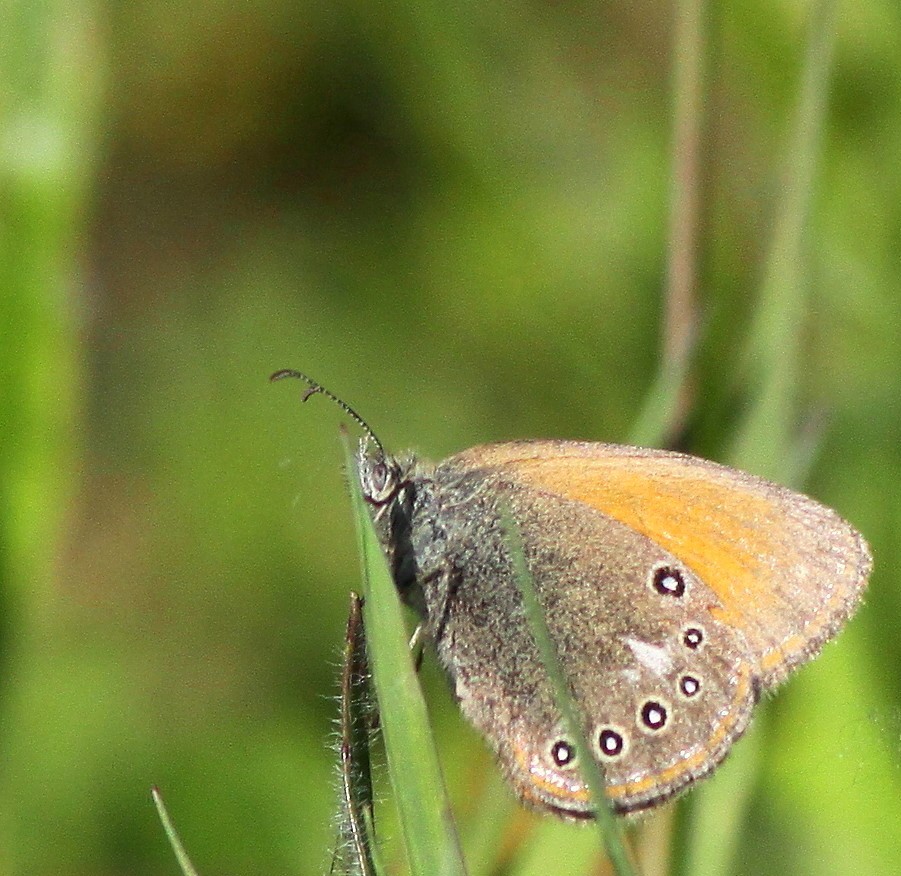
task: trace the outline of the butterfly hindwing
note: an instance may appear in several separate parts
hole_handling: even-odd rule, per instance
[[[570,815],[586,814],[592,809],[576,763],[565,755],[568,744],[545,672],[524,617],[509,555],[494,539],[472,537],[468,522],[478,518],[487,529],[500,525],[501,508],[506,506],[517,521],[530,573],[545,610],[548,626],[584,717],[589,740],[606,771],[608,795],[620,811],[639,810],[674,794],[717,764],[748,722],[755,695],[751,658],[742,636],[713,617],[716,595],[672,555],[635,530],[573,500],[547,495],[536,501],[536,491],[505,481],[502,473],[441,468],[436,472],[431,500],[445,526],[443,574],[423,567],[423,577],[436,583],[424,589],[430,624],[442,662],[452,677],[464,713],[491,742],[524,799]]]

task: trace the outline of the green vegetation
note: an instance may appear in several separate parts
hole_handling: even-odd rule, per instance
[[[411,447],[434,459],[480,442],[528,437],[663,441],[788,481],[835,507],[871,540],[876,566],[866,604],[840,639],[761,707],[754,729],[716,776],[674,808],[625,831],[647,876],[666,872],[888,876],[901,870],[899,550],[901,435],[901,18],[895,2],[675,4],[250,3],[129,4],[11,0],[0,16],[0,874],[15,876],[178,873],[149,792],[156,785],[199,874],[318,874],[329,870],[338,804],[334,736],[348,593],[361,587],[354,521],[343,476],[338,409],[266,382],[276,368],[299,367],[354,404],[392,451]],[[464,856],[471,876],[595,873],[601,853],[597,833],[524,813],[512,804],[483,745],[460,717],[427,651],[421,677]],[[405,839],[380,742],[373,751],[378,859],[394,873]]]

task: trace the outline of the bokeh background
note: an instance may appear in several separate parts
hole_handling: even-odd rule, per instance
[[[301,408],[298,385],[266,383],[278,367],[301,367],[358,407],[390,448],[414,447],[434,459],[482,441],[532,437],[627,440],[663,362],[672,168],[674,8],[665,3],[221,2],[12,2],[0,12],[0,872],[13,876],[177,873],[149,796],[157,783],[201,874],[313,874],[327,870],[333,832],[335,695],[348,592],[360,579],[337,434],[341,413],[320,398]],[[897,536],[901,513],[901,7],[893,0],[856,0],[837,9],[833,62],[797,282],[805,297],[788,333],[799,344],[791,415],[772,420],[773,446],[793,435],[791,478],[850,518],[872,541],[877,564],[867,602],[844,635],[761,710],[737,826],[684,818],[699,839],[734,838],[733,873],[897,873],[901,867],[901,578]],[[703,68],[696,347],[673,442],[716,459],[729,459],[753,396],[748,361],[779,361],[781,340],[753,331],[782,200],[812,4],[779,0],[744,0],[707,11]],[[463,725],[430,661],[422,672],[465,845],[482,849],[472,872],[559,873],[597,872],[594,833],[515,812],[479,740]],[[379,817],[388,861],[401,859],[386,787]],[[485,839],[487,810],[511,826]]]

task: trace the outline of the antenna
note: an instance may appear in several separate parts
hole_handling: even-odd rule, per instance
[[[316,394],[322,394],[335,403],[357,423],[366,433],[369,438],[375,443],[383,458],[386,454],[384,448],[372,429],[360,415],[347,403],[317,382],[302,372],[291,369],[284,369],[273,373],[269,379],[273,382],[287,378],[299,379],[309,385],[302,395],[301,401],[305,402],[312,396]]]

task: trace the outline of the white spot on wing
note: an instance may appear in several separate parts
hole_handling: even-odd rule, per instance
[[[671,672],[673,663],[671,653],[663,646],[655,645],[637,639],[627,638],[626,641],[639,663],[653,674],[662,677]]]

